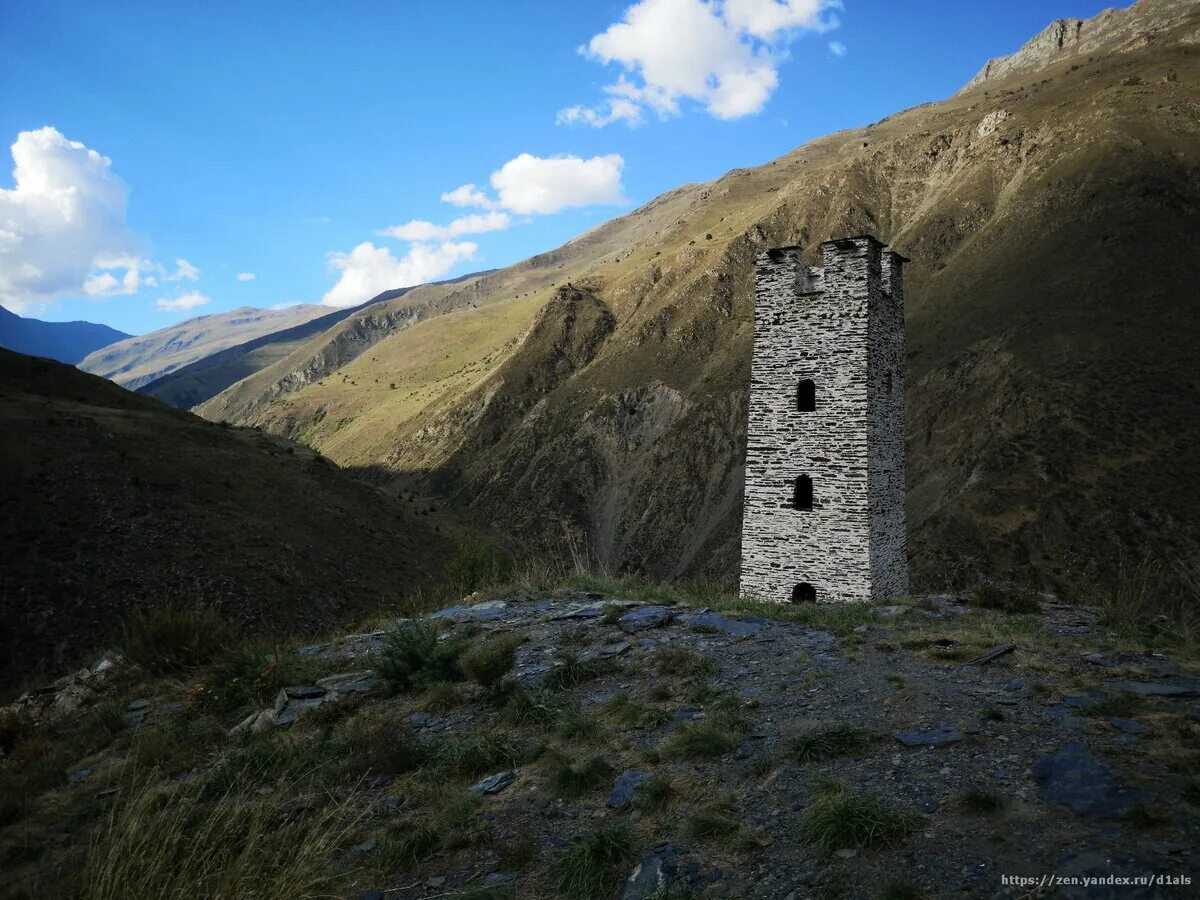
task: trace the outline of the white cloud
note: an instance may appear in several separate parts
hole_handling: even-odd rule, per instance
[[[205,305],[210,302],[210,298],[198,292],[192,292],[173,298],[159,298],[155,303],[156,307],[165,311],[178,311],[191,309]]]
[[[839,41],[830,41],[828,44],[828,48],[833,55],[837,57],[842,57],[847,53],[847,48],[845,44]]]
[[[194,282],[198,280],[201,271],[186,259],[180,258],[175,259],[177,270],[172,274],[164,276],[166,281],[175,281],[186,280]]]
[[[506,229],[511,224],[510,215],[502,212],[490,212],[485,214],[472,214],[454,219],[447,226],[440,226],[424,220],[413,220],[403,225],[395,226],[386,229],[381,233],[401,240],[412,241],[426,241],[445,240],[465,235],[483,233]]]
[[[524,153],[506,163],[491,175],[490,181],[498,196],[494,204],[518,214],[551,214],[568,208],[599,204],[621,204],[626,202],[622,192],[621,173],[624,161],[620,155],[612,154],[584,159],[574,156],[562,156],[543,158]]]
[[[641,0],[625,10],[624,18],[593,38],[579,50],[584,56],[604,64],[617,63],[623,70],[617,81],[604,89],[608,97],[597,106],[573,106],[558,112],[557,122],[567,124],[581,123],[599,127],[619,121],[632,125],[641,122],[646,109],[662,117],[678,114],[681,100],[694,100],[719,119],[735,119],[760,111],[778,84],[778,66],[786,56],[786,47],[802,31],[824,32],[838,25],[830,10],[841,7],[840,0],[726,0],[722,3],[705,0]]]
[[[347,306],[361,303],[386,290],[419,284],[442,277],[458,262],[473,258],[478,246],[471,242],[446,242],[436,245],[421,243],[413,244],[405,255],[397,260],[387,247],[375,247],[370,241],[358,244],[349,254],[334,252],[327,255],[330,266],[341,273],[338,282],[323,296],[322,303],[331,306]]]
[[[240,282],[248,282],[256,280],[256,274],[249,272],[240,272],[236,274],[236,280]]]
[[[12,147],[14,188],[0,190],[0,303],[16,312],[72,293],[99,296],[134,292],[144,282],[142,273],[152,265],[136,254],[134,240],[125,223],[128,188],[111,170],[111,160],[78,142],[69,140],[51,126],[19,133]]]
[[[452,191],[441,194],[440,199],[455,206],[464,207],[479,207],[487,209],[493,208],[492,202],[477,187],[473,182],[460,186]]]

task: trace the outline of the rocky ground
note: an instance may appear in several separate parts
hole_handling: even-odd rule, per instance
[[[62,777],[16,812],[7,801],[2,847],[7,896],[49,896],[68,884],[88,896],[87,883],[137,769],[144,783],[149,748],[159,786],[220,783],[287,822],[334,808],[318,895],[379,898],[597,896],[623,897],[1193,897],[1200,870],[1200,667],[1184,649],[1135,647],[1107,635],[1094,614],[1041,597],[1020,614],[982,608],[947,595],[872,606],[723,610],[664,604],[602,590],[565,589],[470,599],[425,617],[444,659],[409,654],[407,687],[397,681],[395,626],[290,649],[286,663],[312,680],[285,684],[262,709],[214,705],[221,678],[146,679],[115,656],[13,704],[8,715],[55,722],[60,735],[100,703],[120,702],[124,716],[92,752],[63,766]],[[1043,880],[1163,877],[1160,885],[1048,884]],[[4,761],[7,789],[16,790],[24,751],[17,742]],[[162,734],[190,746],[187,753],[163,747]]]

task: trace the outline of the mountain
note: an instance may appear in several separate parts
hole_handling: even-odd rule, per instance
[[[1200,6],[1168,0],[1143,0],[1131,9],[1084,22],[1080,39],[1049,53],[1034,44],[953,97],[810,142],[773,162],[674,190],[549,252],[459,286],[427,287],[360,313],[198,407],[204,417],[258,427],[305,442],[343,465],[368,471],[393,490],[436,488],[450,504],[533,545],[585,547],[606,567],[666,577],[737,575],[755,255],[768,247],[801,244],[811,265],[821,240],[870,232],[914,260],[907,268],[909,522],[914,588],[935,590],[999,576],[1077,594],[1147,557],[1169,568],[1199,559],[1200,381],[1193,358],[1200,337],[1192,261],[1200,257]]]
[[[438,572],[446,547],[444,539],[377,489],[351,478],[313,451],[256,431],[218,426],[62,364],[0,350],[0,510],[0,541],[6,550],[0,563],[0,614],[5,624],[0,641],[0,681],[7,682],[41,667],[68,664],[76,654],[110,642],[130,610],[165,605],[211,605],[252,632],[291,635],[377,609]]]
[[[104,325],[82,321],[62,322],[49,322],[22,317],[0,306],[0,347],[27,354],[45,357],[72,364],[77,363],[94,351],[131,337],[125,333]]]
[[[169,327],[114,343],[88,355],[79,362],[79,367],[85,371],[108,378],[129,389],[134,390],[204,357],[263,335],[292,327],[330,313],[330,308],[311,303],[276,309],[259,309],[243,307],[230,311],[196,317]]]
[[[407,287],[382,292],[359,306],[338,309],[300,324],[268,333],[201,358],[138,388],[138,393],[152,396],[178,408],[188,409],[203,402],[237,382],[273,365],[351,315],[402,297],[413,288]],[[444,283],[455,283],[474,278],[483,273],[474,273]]]

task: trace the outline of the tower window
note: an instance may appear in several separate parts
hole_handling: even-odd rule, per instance
[[[799,583],[793,588],[791,596],[791,603],[808,603],[816,601],[816,592],[814,586],[809,583]]]
[[[813,507],[813,486],[811,477],[806,475],[801,475],[796,478],[794,488],[793,504],[794,508],[801,510],[811,510]]]
[[[804,379],[799,382],[797,393],[797,408],[799,412],[808,412],[815,411],[816,407],[815,396],[815,382],[811,379]]]

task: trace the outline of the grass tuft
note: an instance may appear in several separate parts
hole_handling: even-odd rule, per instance
[[[235,640],[235,633],[224,617],[213,610],[204,608],[164,608],[146,611],[136,610],[126,622],[124,644],[126,657],[156,676],[187,670],[210,662],[220,657]]]
[[[981,815],[992,815],[1003,811],[1008,805],[1007,798],[995,792],[981,789],[969,789],[960,793],[956,799],[958,805],[964,810],[971,813]]]
[[[804,811],[799,830],[799,839],[820,851],[828,853],[845,848],[861,849],[873,846],[890,844],[899,841],[914,829],[918,819],[913,815],[892,809],[884,801],[872,796],[855,792],[840,785],[830,784],[824,786]]]
[[[865,729],[846,725],[835,725],[813,729],[795,738],[789,746],[792,754],[799,763],[808,763],[854,753],[864,749],[880,739],[878,735]]]
[[[459,665],[463,673],[489,691],[495,693],[500,687],[503,680],[515,663],[516,650],[524,640],[520,635],[507,634],[490,638],[477,643],[460,656]]]
[[[671,735],[664,748],[668,755],[687,758],[715,758],[730,752],[738,747],[739,739],[734,726],[720,716],[713,719],[685,725]]]
[[[598,787],[612,777],[614,768],[601,755],[595,755],[579,765],[575,766],[568,764],[561,765],[552,771],[546,782],[547,789],[555,795],[565,797],[578,797]]]
[[[559,889],[564,895],[574,898],[597,898],[613,894],[634,854],[635,844],[632,833],[623,825],[613,825],[596,830],[576,841],[557,860],[555,867]]]

